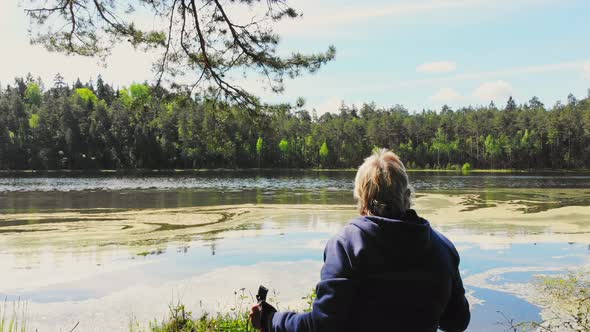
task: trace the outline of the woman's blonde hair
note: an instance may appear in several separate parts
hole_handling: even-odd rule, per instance
[[[402,162],[398,156],[390,150],[385,149],[375,150],[370,157],[366,158],[364,162],[358,169],[355,180],[354,195],[360,215],[373,214],[388,217],[396,217],[403,213],[410,207],[409,196],[410,192],[408,175]]]

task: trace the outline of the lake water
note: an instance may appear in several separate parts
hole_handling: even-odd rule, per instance
[[[318,282],[325,242],[356,214],[352,194],[353,172],[293,172],[212,171],[206,172],[131,174],[74,174],[45,176],[0,174],[0,297],[26,303],[28,325],[41,331],[68,330],[78,322],[80,331],[127,330],[131,321],[145,325],[149,320],[165,318],[170,304],[181,300],[192,312],[228,310],[242,304],[238,296],[242,288],[249,297],[261,283],[276,291],[274,298],[282,309],[305,307],[304,297]],[[504,317],[518,321],[541,320],[544,311],[538,306],[534,284],[536,275],[561,273],[590,266],[590,176],[586,174],[458,174],[417,172],[409,174],[415,190],[415,209],[455,243],[461,255],[461,270],[472,307],[471,331],[505,331]]]

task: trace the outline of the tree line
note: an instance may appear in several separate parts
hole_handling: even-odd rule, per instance
[[[409,168],[445,169],[465,166],[469,168],[570,169],[590,168],[590,97],[578,101],[571,93],[566,100],[547,108],[536,96],[519,106],[511,97],[502,109],[494,105],[454,109],[444,106],[440,111],[428,110],[410,112],[402,106],[379,107],[373,103],[360,106],[343,105],[334,113],[316,114],[315,110],[308,110],[303,103],[274,105],[251,111],[186,93],[172,92],[145,84],[133,84],[127,88],[117,89],[98,78],[96,82],[66,84],[60,75],[56,76],[51,87],[45,88],[44,83],[30,76],[0,88],[0,169],[16,170],[35,169],[116,169],[269,168],[341,168],[356,167],[377,147],[390,148],[401,156]]]

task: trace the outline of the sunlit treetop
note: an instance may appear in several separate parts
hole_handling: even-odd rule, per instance
[[[332,45],[324,52],[312,54],[293,53],[283,56],[278,53],[279,36],[272,31],[277,22],[284,19],[295,19],[302,15],[283,0],[132,0],[126,1],[104,0],[27,0],[23,3],[30,20],[31,42],[43,45],[50,51],[100,58],[103,62],[118,43],[128,43],[141,50],[157,52],[160,56],[153,66],[157,86],[166,80],[171,87],[185,89],[193,92],[195,88],[213,98],[250,106],[259,105],[258,99],[237,83],[241,79],[254,76],[273,92],[278,93],[284,91],[284,79],[297,77],[305,73],[313,73],[335,57],[335,49]],[[142,12],[155,19],[156,24],[141,24]]]
[[[86,102],[89,102],[96,103],[98,100],[97,96],[95,95],[93,91],[88,88],[77,88],[75,91],[78,96],[83,100]]]

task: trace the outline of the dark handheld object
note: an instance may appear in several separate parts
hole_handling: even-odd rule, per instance
[[[260,284],[256,298],[258,302],[261,307],[261,320],[262,332],[271,331],[272,323],[272,318],[275,312],[277,312],[276,308],[266,302],[267,295],[268,293],[268,289]]]
[[[267,297],[268,291],[269,290],[265,287],[261,285],[260,284],[256,298],[259,303],[261,302],[265,302]]]

